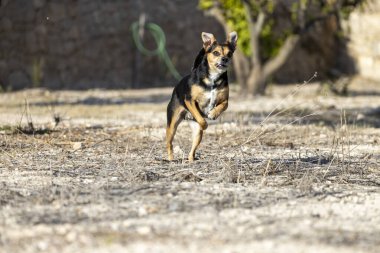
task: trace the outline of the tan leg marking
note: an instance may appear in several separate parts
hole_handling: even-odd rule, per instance
[[[200,126],[202,130],[206,130],[208,126],[208,125],[206,121],[202,116],[198,110],[197,106],[196,105],[195,100],[191,100],[191,101],[185,99],[185,101],[184,101],[187,107],[187,108],[190,112],[194,118],[198,123]]]
[[[190,122],[190,123],[192,130],[192,139],[193,137],[192,143],[192,147],[190,152],[188,156],[188,160],[192,162],[193,161],[194,161],[195,156],[195,152],[200,143],[202,139],[203,134],[203,130],[200,127],[196,122]]]
[[[222,112],[224,112],[228,107],[228,100],[226,100],[224,101],[218,105],[213,109],[210,111],[208,117],[213,120],[218,118]]]
[[[217,96],[217,100],[218,102],[217,106],[210,111],[208,115],[208,118],[213,119],[215,119],[219,117],[221,113],[225,111],[228,107],[229,88],[227,87],[224,88],[218,92]]]
[[[173,147],[172,143],[177,129],[180,122],[182,121],[181,114],[181,113],[186,109],[182,107],[178,107],[173,113],[170,125],[167,127],[166,132],[166,141],[168,157],[168,161],[169,159],[170,161],[174,159],[173,152]]]

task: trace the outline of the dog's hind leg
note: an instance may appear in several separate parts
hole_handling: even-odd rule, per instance
[[[172,143],[178,126],[183,119],[184,114],[185,110],[186,109],[181,106],[173,109],[168,107],[168,119],[166,131],[166,143],[167,147],[168,159],[170,161],[174,159],[173,152],[173,147]]]
[[[203,130],[202,130],[200,125],[196,122],[192,121],[191,120],[190,125],[192,129],[192,147],[190,152],[188,156],[188,160],[190,161],[194,161],[195,156],[195,152],[200,143],[202,139],[203,134]]]

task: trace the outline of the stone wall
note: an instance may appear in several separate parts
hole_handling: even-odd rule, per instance
[[[163,28],[167,36],[167,51],[181,74],[186,74],[189,70],[196,53],[202,46],[200,35],[203,30],[212,31],[220,38],[224,39],[223,29],[211,18],[204,17],[203,13],[197,9],[197,1],[179,0],[99,0],[1,0],[0,7],[0,83],[3,87],[10,87],[14,89],[36,86],[43,86],[51,88],[72,89],[94,88],[98,87],[109,88],[134,88],[146,85],[153,86],[171,86],[175,81],[163,63],[156,57],[147,57],[140,54],[136,49],[131,36],[130,26],[134,21],[138,20],[141,13],[146,13],[147,22],[155,22]],[[146,47],[155,48],[154,40],[146,34]]]
[[[225,37],[222,27],[213,19],[205,16],[197,8],[198,0],[79,0],[0,0],[0,85],[5,89],[16,89],[39,86],[55,89],[120,88],[134,88],[158,86],[173,86],[176,81],[171,75],[165,65],[155,56],[144,56],[137,50],[133,42],[130,29],[131,24],[139,19],[142,13],[146,14],[147,21],[156,23],[162,27],[167,37],[167,52],[181,75],[187,74],[198,51],[201,47],[200,35],[202,31],[213,32],[221,41]],[[318,72],[320,77],[324,77],[330,69],[337,67],[339,48],[335,37],[336,26],[335,22],[326,22],[318,25],[306,36],[285,65],[275,75],[274,82],[301,82],[308,79],[314,72]],[[144,41],[147,48],[154,48],[155,44],[149,34],[145,32]]]
[[[348,22],[350,35],[349,50],[353,58],[356,60],[358,73],[362,76],[376,81],[380,81],[380,1],[374,1],[363,10],[359,10],[352,13]]]

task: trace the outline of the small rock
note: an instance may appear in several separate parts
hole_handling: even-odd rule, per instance
[[[45,241],[40,241],[39,243],[38,241],[37,248],[41,251],[46,251],[48,247],[48,243]]]
[[[365,115],[361,113],[360,112],[357,116],[357,120],[363,120],[365,117]]]
[[[136,230],[137,233],[141,235],[149,235],[147,234],[151,233],[152,230],[151,227],[147,226],[141,226],[143,227],[138,227]]]
[[[174,152],[174,154],[176,154],[180,156],[183,156],[184,155],[184,151],[178,146],[175,146],[173,150]]]
[[[66,240],[69,242],[72,242],[77,239],[77,233],[73,231],[69,232],[66,236]]]
[[[80,142],[74,142],[72,146],[72,147],[74,151],[78,150],[82,148],[82,143]]]

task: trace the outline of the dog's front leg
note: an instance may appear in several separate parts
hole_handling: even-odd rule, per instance
[[[207,117],[210,119],[214,120],[218,118],[222,112],[224,112],[228,107],[228,100],[226,100],[224,101],[215,107],[208,113]]]
[[[208,126],[208,125],[205,119],[203,118],[196,105],[196,101],[192,99],[190,100],[185,99],[185,101],[184,101],[187,108],[190,112],[194,118],[200,126],[202,130],[206,130]]]

